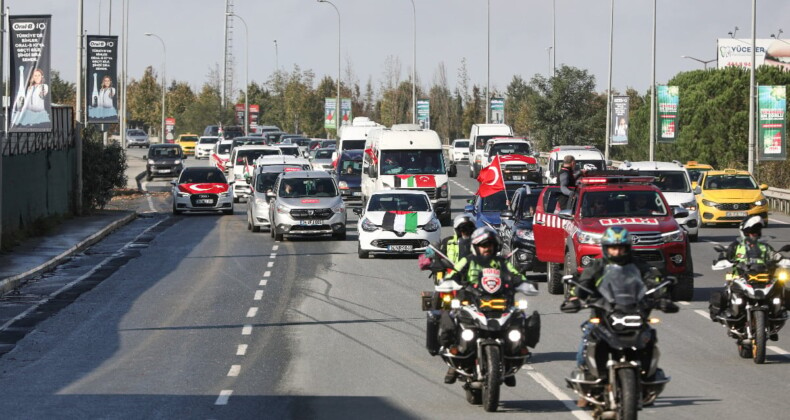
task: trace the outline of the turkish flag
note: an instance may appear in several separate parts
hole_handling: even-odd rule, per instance
[[[501,162],[523,162],[528,164],[532,164],[537,163],[537,160],[533,157],[526,156],[518,154],[512,154],[508,155],[501,155]]]
[[[497,192],[505,190],[505,186],[500,165],[500,156],[497,155],[492,161],[490,165],[482,169],[477,179],[480,184],[477,193],[480,197],[487,197]]]

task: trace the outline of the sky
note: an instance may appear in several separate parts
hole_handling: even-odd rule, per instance
[[[449,87],[454,90],[462,60],[466,59],[470,83],[485,87],[487,75],[487,6],[490,2],[490,81],[492,89],[503,91],[516,74],[528,81],[536,74],[547,75],[551,69],[548,47],[552,46],[552,0],[415,0],[417,19],[417,77],[424,89],[434,82],[440,62],[445,65]],[[187,81],[196,91],[207,81],[209,70],[223,61],[224,0],[129,0],[129,77],[139,79],[148,65],[160,70],[163,54],[160,42],[143,34],[150,31],[162,37],[167,47],[167,80]],[[286,72],[298,67],[312,70],[319,80],[324,74],[336,78],[338,66],[338,17],[331,5],[311,0],[234,0],[234,12],[243,17],[249,26],[249,81],[266,82],[278,66]],[[751,0],[657,0],[656,83],[663,83],[679,72],[703,68],[703,64],[680,56],[685,55],[708,61],[716,58],[716,38],[726,38],[737,26],[736,38],[751,38]],[[341,58],[343,79],[349,66],[363,90],[370,77],[375,88],[382,82],[388,56],[400,60],[402,81],[412,73],[413,13],[410,0],[332,0],[339,10],[341,21]],[[555,62],[588,70],[596,78],[596,91],[606,91],[608,70],[610,0],[556,0]],[[653,0],[615,0],[612,87],[621,92],[630,87],[645,93],[651,82]],[[77,11],[79,0],[4,0],[11,14],[52,14],[52,66],[65,80],[74,81],[77,70]],[[84,0],[84,30],[89,34],[108,34],[112,4],[112,35],[120,33],[122,0]],[[757,0],[757,38],[768,38],[782,28],[790,41],[790,0]],[[246,39],[242,22],[234,22],[233,45],[236,66],[234,87],[243,87]]]

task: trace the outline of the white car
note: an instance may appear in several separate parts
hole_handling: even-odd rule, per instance
[[[218,137],[214,136],[203,136],[200,137],[195,149],[195,159],[210,159],[212,153],[215,145],[219,141]]]
[[[233,140],[219,140],[214,146],[210,160],[213,165],[218,168],[223,172],[227,171],[228,162],[230,158],[230,153],[233,146]]]
[[[182,170],[177,181],[172,181],[173,214],[178,215],[185,211],[219,211],[227,215],[232,215],[234,210],[232,194],[230,189],[233,182],[228,182],[224,174],[218,168],[210,167],[189,167]]]
[[[243,145],[232,148],[230,159],[227,165],[228,178],[235,181],[233,192],[234,201],[238,202],[247,199],[251,192],[250,186],[244,181],[251,177],[253,173],[257,159],[262,156],[281,155],[281,150],[277,147],[253,145]]]
[[[359,242],[358,247],[359,258],[367,258],[372,254],[410,254],[414,255],[423,253],[429,244],[441,242],[441,225],[433,210],[428,196],[424,191],[397,190],[382,190],[372,193],[364,208],[356,208],[352,210],[360,217],[357,226]]]
[[[247,213],[248,229],[254,232],[258,232],[262,229],[270,229],[270,202],[274,197],[273,186],[279,175],[286,172],[307,171],[311,169],[309,163],[303,159],[277,155],[260,157],[256,162],[256,168],[253,177],[250,181],[251,193],[247,201],[248,205]]]
[[[469,161],[469,139],[457,139],[452,142],[450,153],[450,158],[452,162]]]

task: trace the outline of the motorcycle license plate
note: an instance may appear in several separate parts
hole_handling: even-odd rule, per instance
[[[745,211],[729,211],[731,212],[726,212],[726,216],[729,217],[745,217],[747,216],[747,212]]]
[[[414,249],[412,245],[389,245],[388,247],[388,251],[399,252],[410,252]]]
[[[354,196],[361,196],[361,192],[357,191],[356,191],[351,194]]]
[[[169,169],[160,169],[155,172],[159,173],[169,173],[172,171]]]
[[[320,225],[324,223],[320,220],[304,220],[299,222],[300,225],[305,225],[309,226]]]
[[[213,204],[213,200],[211,199],[198,199],[194,202],[196,202],[196,204]]]

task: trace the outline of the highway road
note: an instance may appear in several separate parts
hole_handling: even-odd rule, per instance
[[[461,386],[442,383],[446,367],[424,349],[425,314],[420,311],[419,293],[432,285],[413,259],[391,258],[359,260],[356,251],[356,217],[350,213],[347,241],[326,239],[273,241],[268,234],[247,231],[243,204],[237,204],[235,216],[205,215],[169,216],[170,199],[161,193],[143,205],[156,214],[127,229],[154,229],[147,240],[138,240],[135,255],[108,272],[101,283],[43,321],[0,360],[0,385],[4,394],[0,406],[4,418],[425,418],[472,419],[485,415],[481,407],[467,404]],[[786,393],[790,354],[790,330],[781,332],[779,342],[772,342],[765,366],[738,357],[734,341],[706,316],[708,295],[723,284],[722,274],[710,271],[714,243],[728,244],[737,233],[734,227],[702,229],[699,242],[692,245],[697,287],[694,301],[682,302],[679,314],[658,314],[663,321],[657,326],[663,367],[673,379],[655,405],[640,412],[642,419],[775,418],[790,409]],[[541,283],[541,293],[529,303],[542,314],[543,333],[532,360],[519,374],[517,388],[504,388],[497,418],[565,419],[590,417],[575,405],[575,399],[563,379],[572,369],[584,314],[562,314],[558,310],[562,297],[547,294]],[[460,212],[477,185],[463,166],[452,180],[453,212]],[[776,248],[790,242],[790,217],[773,215],[765,235]],[[88,267],[74,264],[52,274],[65,277]],[[165,179],[144,184],[149,191],[168,191]],[[130,164],[131,179],[141,169]],[[188,164],[207,164],[190,158]]]

